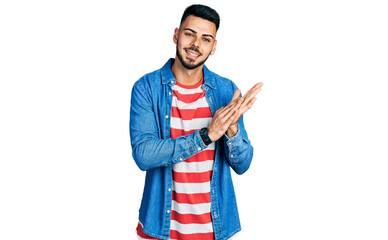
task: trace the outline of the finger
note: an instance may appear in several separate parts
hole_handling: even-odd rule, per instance
[[[231,101],[230,102],[227,106],[232,103],[235,102],[233,103],[238,104],[237,101],[240,97],[241,91],[242,90],[238,89],[234,92],[234,94]],[[230,107],[232,107],[231,105]]]
[[[238,122],[242,115],[241,110],[239,109],[235,111],[230,117],[227,122],[228,126],[229,125],[233,123]]]
[[[237,99],[236,103],[230,104],[231,105],[227,108],[225,108],[225,109],[221,114],[220,112],[220,116],[225,122],[226,120],[226,119],[230,118],[233,113],[239,109],[242,103],[242,99],[240,98],[238,99]]]
[[[241,106],[242,107],[243,107],[249,104],[252,99],[256,98],[256,96],[261,90],[261,88],[259,88],[257,89],[244,99],[244,101]]]
[[[251,88],[252,93],[253,92],[258,89],[262,87],[264,84],[261,82],[256,84]]]
[[[240,108],[241,114],[242,115],[250,109],[256,101],[257,99],[255,96],[254,98],[250,100],[247,104]]]
[[[261,82],[256,84],[246,93],[249,93],[253,91],[258,88],[261,88],[263,85],[263,83]]]
[[[233,97],[231,101],[235,100],[235,99],[239,98],[240,94],[241,94],[241,90],[239,89],[237,89],[234,93]]]
[[[250,109],[256,101],[257,99],[257,97],[255,97],[251,100],[250,101],[247,105],[248,109]]]
[[[264,84],[261,83],[256,84],[254,87],[252,87],[242,98],[244,99],[244,103],[246,101],[249,101],[258,94],[261,90],[262,85]]]
[[[225,118],[232,118],[232,116],[236,113],[238,113],[240,108],[243,101],[241,98],[239,99],[238,100],[238,101],[234,108],[231,109],[225,116]]]
[[[241,103],[242,103],[242,99],[240,98],[236,98],[236,99],[231,101],[227,106],[223,107],[222,111],[220,111],[220,114],[224,113],[224,114],[230,111],[234,108],[236,108],[240,107]],[[236,89],[235,95],[238,95],[236,94],[237,90]]]
[[[253,94],[257,94],[257,92],[263,85],[263,83],[261,82],[256,84],[242,97],[245,99],[249,97]]]

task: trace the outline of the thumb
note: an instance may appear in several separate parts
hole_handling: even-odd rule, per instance
[[[237,89],[234,93],[233,97],[231,101],[238,99],[241,93],[241,90],[239,89]]]

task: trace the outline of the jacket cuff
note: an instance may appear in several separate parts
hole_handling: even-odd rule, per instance
[[[199,130],[193,133],[193,138],[190,138],[192,139],[188,141],[189,147],[189,149],[183,155],[179,160],[181,161],[186,159],[198,153],[207,148],[207,146],[203,141],[199,133]]]
[[[202,139],[199,132],[200,132],[200,130],[196,130],[194,134],[195,134],[194,137],[194,146],[192,150],[191,148],[192,153],[195,154],[207,148],[207,146]]]
[[[242,140],[242,138],[239,125],[238,126],[238,130],[236,134],[235,136],[234,134],[234,136],[230,138],[228,137],[227,133],[224,133],[224,136],[227,144],[229,142],[234,143],[234,142]]]
[[[172,160],[172,164],[176,164],[181,162],[198,153],[207,148],[207,145],[205,145],[201,137],[200,136],[199,131],[196,131],[192,134],[194,135],[190,135],[184,136],[188,138],[186,140],[189,147],[189,149],[187,150],[175,159]],[[166,164],[166,166],[168,165],[170,164]],[[191,136],[193,137],[188,137]]]
[[[237,131],[236,135],[230,138],[229,138],[225,132],[224,136],[225,140],[225,144],[226,144],[229,151],[229,156],[231,160],[232,160],[237,157],[235,153],[234,155],[233,153],[241,144],[242,138],[243,140],[242,135],[240,131],[240,127],[238,127],[238,131]]]

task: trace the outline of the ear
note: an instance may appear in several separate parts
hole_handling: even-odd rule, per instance
[[[179,29],[177,28],[175,28],[173,39],[173,41],[176,45],[178,41]]]
[[[212,50],[210,54],[211,55],[213,55],[215,53],[217,42],[217,40],[215,40],[213,46]]]

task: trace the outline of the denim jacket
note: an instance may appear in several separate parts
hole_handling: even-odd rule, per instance
[[[132,155],[138,167],[146,173],[144,190],[139,213],[139,220],[142,224],[144,233],[152,237],[163,239],[168,239],[170,230],[172,195],[172,165],[184,161],[207,147],[201,138],[198,131],[188,135],[180,136],[176,139],[170,138],[170,120],[172,105],[172,87],[176,81],[171,69],[174,59],[170,59],[162,68],[144,76],[137,81],[132,88],[130,118],[130,134],[132,150]],[[236,201],[231,175],[230,167],[238,174],[242,174],[249,168],[253,154],[253,148],[250,143],[241,117],[237,134],[230,139],[225,133],[215,144],[215,158],[210,190],[211,198],[211,212],[214,232],[216,240],[226,240],[241,230]],[[213,116],[217,110],[230,102],[237,87],[231,80],[222,77],[210,71],[203,66],[205,95]]]

